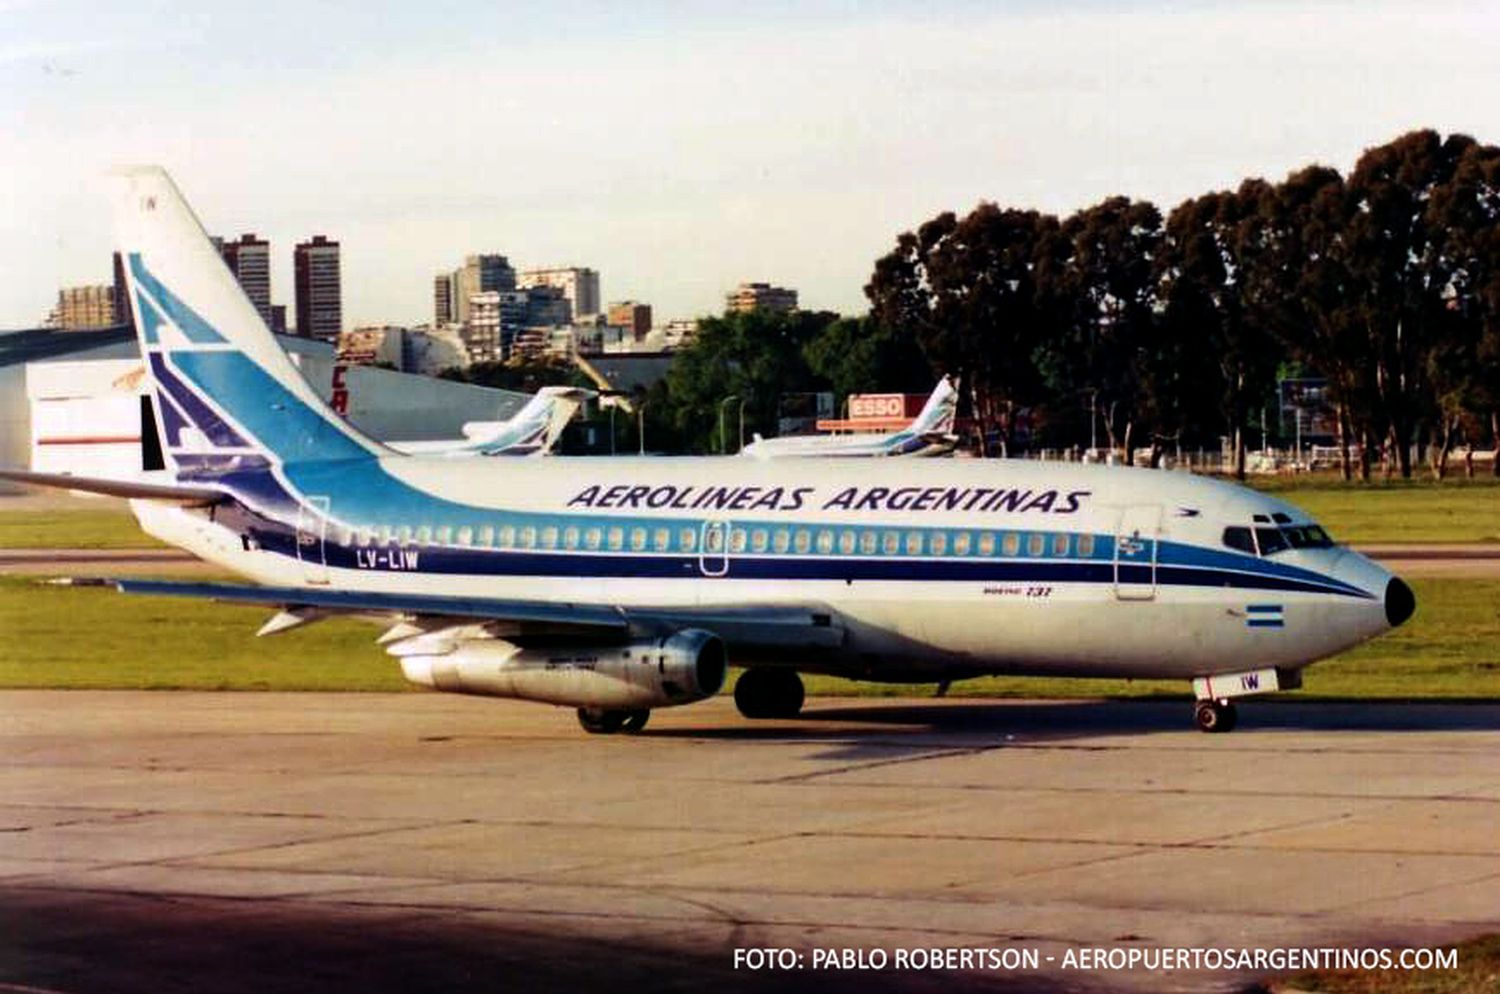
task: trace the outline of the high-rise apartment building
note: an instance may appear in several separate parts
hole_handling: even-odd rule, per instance
[[[434,281],[434,321],[439,326],[450,323],[468,324],[470,315],[470,300],[475,294],[491,292],[511,292],[517,289],[516,273],[505,256],[497,254],[480,254],[467,256],[463,266],[449,274],[439,274]]]
[[[268,241],[259,238],[253,233],[244,234],[236,241],[223,242],[220,249],[223,259],[269,328],[272,321],[270,250]]]
[[[296,331],[299,336],[336,341],[342,330],[340,245],[319,234],[310,241],[297,244],[294,253]]]
[[[589,315],[600,313],[600,285],[598,272],[590,268],[572,267],[556,267],[521,271],[517,285],[523,289],[541,286],[555,287],[562,290],[569,301],[574,319],[580,319]]]
[[[112,257],[112,270],[113,276],[112,297],[113,323],[117,325],[130,324],[132,319],[128,297],[127,285],[122,258],[120,252],[113,252]]]
[[[798,309],[798,295],[796,290],[772,286],[766,283],[754,282],[741,283],[735,290],[726,293],[726,310],[733,313],[747,312],[759,309],[782,312],[788,312]]]
[[[64,288],[59,291],[57,303],[48,320],[49,325],[67,330],[85,330],[111,327],[116,324],[114,287],[104,284]]]
[[[634,301],[611,302],[608,309],[607,322],[609,326],[624,328],[635,341],[643,340],[652,328],[652,311],[650,305]]]

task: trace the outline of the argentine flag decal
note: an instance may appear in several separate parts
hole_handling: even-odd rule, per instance
[[[1246,606],[1246,626],[1253,628],[1283,628],[1285,623],[1282,604],[1251,604]]]

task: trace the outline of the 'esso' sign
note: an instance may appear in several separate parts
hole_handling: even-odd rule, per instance
[[[849,401],[849,417],[854,419],[869,418],[899,418],[905,414],[905,394],[895,394],[861,394],[851,395]]]

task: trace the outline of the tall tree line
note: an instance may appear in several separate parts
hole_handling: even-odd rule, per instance
[[[1096,416],[1109,445],[1132,455],[1144,445],[1156,456],[1169,444],[1216,444],[1220,435],[1232,439],[1235,469],[1243,475],[1247,435],[1262,409],[1273,404],[1277,375],[1293,371],[1326,378],[1336,417],[1344,474],[1369,478],[1373,453],[1388,452],[1391,470],[1410,477],[1412,448],[1429,448],[1435,474],[1446,472],[1448,453],[1460,442],[1500,449],[1500,148],[1423,129],[1367,151],[1347,177],[1322,165],[1301,169],[1275,185],[1259,179],[1182,202],[1165,215],[1151,203],[1117,196],[1063,218],[984,203],[963,218],[945,212],[897,238],[895,249],[878,260],[866,292],[872,306],[868,330],[898,349],[915,344],[933,370],[961,375],[973,417],[1002,448],[1082,444]]]

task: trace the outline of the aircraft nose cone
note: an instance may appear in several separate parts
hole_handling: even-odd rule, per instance
[[[1391,627],[1398,627],[1410,618],[1415,610],[1416,604],[1414,595],[1410,587],[1399,578],[1394,577],[1388,582],[1385,595],[1385,614]]]

